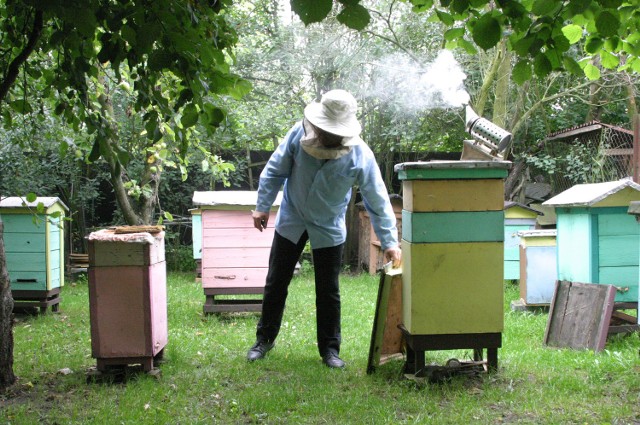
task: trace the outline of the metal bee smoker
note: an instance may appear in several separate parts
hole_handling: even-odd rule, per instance
[[[461,160],[486,160],[499,161],[503,160],[501,153],[509,144],[513,135],[490,121],[477,115],[470,105],[465,106],[466,117],[465,130],[472,136],[474,140],[463,140],[463,151],[461,156]]]

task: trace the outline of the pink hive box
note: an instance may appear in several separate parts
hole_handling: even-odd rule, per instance
[[[112,230],[102,230],[89,235],[89,293],[92,357],[97,358],[97,369],[102,371],[113,365],[141,364],[145,371],[152,370],[155,360],[159,360],[168,341],[166,283],[166,269],[164,245],[164,231],[153,235],[145,232],[122,234],[117,234]]]
[[[257,200],[257,191],[211,191],[209,192],[195,192],[193,199],[194,205],[201,210],[202,224],[202,285],[206,299],[203,309],[204,313],[214,313],[238,311],[261,311],[262,300],[258,298],[247,298],[242,296],[263,294],[268,267],[270,249],[273,239],[277,211],[281,201],[281,193],[276,199],[272,208],[267,228],[260,232],[254,226],[251,211],[255,208]]]

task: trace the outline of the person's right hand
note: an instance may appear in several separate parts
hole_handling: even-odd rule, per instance
[[[385,261],[389,261],[392,262],[392,267],[397,268],[401,266],[402,262],[402,252],[399,246],[389,248],[384,251],[384,255]]]
[[[254,227],[261,231],[262,232],[267,226],[267,225],[269,218],[269,212],[252,211],[252,216],[254,223]]]

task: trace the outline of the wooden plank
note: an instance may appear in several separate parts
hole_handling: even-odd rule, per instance
[[[468,179],[491,178],[504,179],[507,175],[512,162],[505,161],[429,161],[427,162],[417,162],[403,163],[395,165],[394,169],[398,174],[399,180],[418,180],[441,179]]]
[[[7,253],[20,253],[24,252],[37,253],[45,253],[45,237],[44,233],[27,232],[23,233],[13,232],[5,232],[4,235],[5,248]]]
[[[203,257],[202,264],[203,270],[213,268],[259,268],[268,267],[269,251],[261,247],[255,248],[244,247],[232,248],[209,248],[205,246],[203,253]]]
[[[598,232],[601,236],[624,235],[638,235],[640,227],[635,217],[626,213],[626,208],[614,209],[617,211],[604,214],[598,214],[599,225]]]
[[[254,228],[254,224],[250,210],[245,211],[229,210],[202,210],[202,223],[203,229],[212,228]],[[273,226],[276,214],[270,214],[270,225]]]
[[[637,302],[639,293],[638,286],[638,266],[627,266],[625,267],[601,267],[599,270],[599,283],[606,284],[613,284],[616,288],[616,302]]]
[[[15,253],[7,252],[6,255],[7,267],[10,274],[15,271],[20,272],[37,272],[42,271],[46,272],[46,257],[44,253]]]
[[[367,373],[372,373],[376,367],[397,355],[402,355],[403,351],[403,336],[398,326],[402,323],[402,277],[401,270],[391,270],[388,274],[383,270],[380,274],[380,281],[372,332],[367,369]]]
[[[45,227],[45,216],[38,214],[34,215],[29,212],[18,214],[12,214],[7,211],[3,211],[2,216],[6,231],[18,233],[35,233],[40,232],[44,233]]]
[[[402,238],[413,243],[434,243],[471,242],[502,242],[504,238],[504,218],[503,211],[463,212],[418,213],[402,210],[402,217],[403,226],[402,231]]]
[[[563,348],[586,349],[591,349],[595,351],[600,351],[604,348],[614,305],[615,289],[612,285],[603,285],[564,281],[558,281],[549,314],[544,340],[545,345]]]
[[[599,267],[606,267],[633,266],[638,266],[638,262],[640,258],[640,238],[636,235],[625,235],[603,236],[601,235],[599,239],[598,253],[599,257]]]
[[[250,247],[255,248],[257,247],[268,248],[265,250],[269,251],[272,244],[275,231],[273,227],[265,229],[261,232],[252,226],[251,228],[206,228],[203,232],[203,245],[207,248],[229,248]]]
[[[474,179],[472,180],[403,180],[403,208],[408,211],[419,212],[464,211],[495,211],[502,210],[504,206],[503,196],[504,192],[504,185],[501,179]]]
[[[13,291],[19,290],[28,291],[34,290],[41,291],[47,290],[46,273],[44,270],[40,272],[16,272],[10,271],[11,289]]]
[[[267,267],[241,268],[234,268],[223,267],[219,268],[206,268],[202,270],[202,286],[204,289],[211,288],[239,288],[247,286],[252,287],[264,287],[268,269]]]
[[[90,262],[92,267],[130,266],[149,265],[165,261],[164,239],[160,239],[154,238],[154,244],[150,245],[145,243],[134,243],[107,241],[95,241],[93,245],[93,255],[90,255]]]

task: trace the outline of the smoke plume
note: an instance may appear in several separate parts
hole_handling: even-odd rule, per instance
[[[470,98],[464,86],[465,74],[451,52],[447,50],[442,50],[433,62],[425,66],[417,63],[405,55],[398,54],[387,57],[375,63],[374,79],[370,90],[367,95],[395,105],[405,111],[414,113],[437,108],[459,108],[468,103]]]

